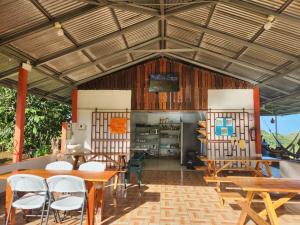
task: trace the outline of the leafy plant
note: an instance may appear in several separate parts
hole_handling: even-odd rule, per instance
[[[32,156],[38,156],[47,152],[46,148],[51,149],[51,140],[55,137],[60,137],[61,133],[61,126],[62,122],[70,120],[70,112],[71,110],[69,105],[60,103],[28,94],[26,101],[26,105],[25,116],[26,114],[24,137],[24,146],[23,153]],[[15,124],[16,102],[16,91],[2,87],[0,87],[0,147],[6,151],[12,151],[13,147],[13,139]]]

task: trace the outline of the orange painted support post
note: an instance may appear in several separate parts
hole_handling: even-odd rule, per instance
[[[78,90],[76,89],[75,88],[72,92],[72,123],[77,123],[77,106]]]
[[[61,141],[61,153],[64,153],[66,149],[65,150],[66,146],[66,140],[67,126],[67,122],[63,122],[62,125]]]
[[[256,136],[255,140],[256,154],[261,154],[261,136],[260,119],[260,92],[259,87],[255,87],[253,90],[254,109],[254,113],[255,131],[255,136]]]
[[[25,115],[26,101],[27,89],[27,85],[28,71],[24,69],[20,66],[19,70],[18,81],[17,95],[16,114],[16,121],[14,137],[13,161],[14,162],[18,162],[22,160],[22,154],[24,142],[24,133]]]

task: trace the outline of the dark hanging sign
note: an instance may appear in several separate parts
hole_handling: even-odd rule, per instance
[[[179,81],[178,74],[174,73],[169,73],[167,74],[150,74],[149,81],[150,79],[149,86],[149,92],[175,92],[179,91]]]

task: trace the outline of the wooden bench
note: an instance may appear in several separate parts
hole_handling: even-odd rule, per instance
[[[217,183],[216,190],[220,199],[220,203],[223,207],[224,206],[225,200],[233,201],[240,200],[244,200],[244,198],[240,193],[236,192],[222,192],[220,187],[221,183],[233,183],[234,178],[235,179],[238,179],[238,177],[231,177],[233,176],[227,177],[217,177],[205,176],[203,177],[206,183]]]
[[[197,171],[206,171],[207,170],[207,166],[194,166],[194,169]]]

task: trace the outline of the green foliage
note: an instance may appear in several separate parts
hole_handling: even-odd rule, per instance
[[[282,144],[285,147],[289,145],[294,139],[297,134],[297,132],[296,132],[285,135],[279,134],[278,135],[278,139]],[[276,142],[272,134],[264,130],[261,131],[262,137],[262,138],[269,144],[271,148],[276,148]]]
[[[23,152],[26,154],[38,156],[46,152],[45,148],[51,149],[50,148],[52,138],[61,136],[61,126],[62,122],[70,120],[70,105],[62,104],[37,97],[32,95],[28,95],[26,101],[25,139]],[[0,146],[6,150],[12,150],[15,122],[16,100],[16,91],[6,88],[0,87]],[[37,151],[37,154],[33,153]]]
[[[35,151],[31,157],[38,157],[46,155],[50,153],[51,151],[50,152],[51,148],[51,145],[45,145]]]

